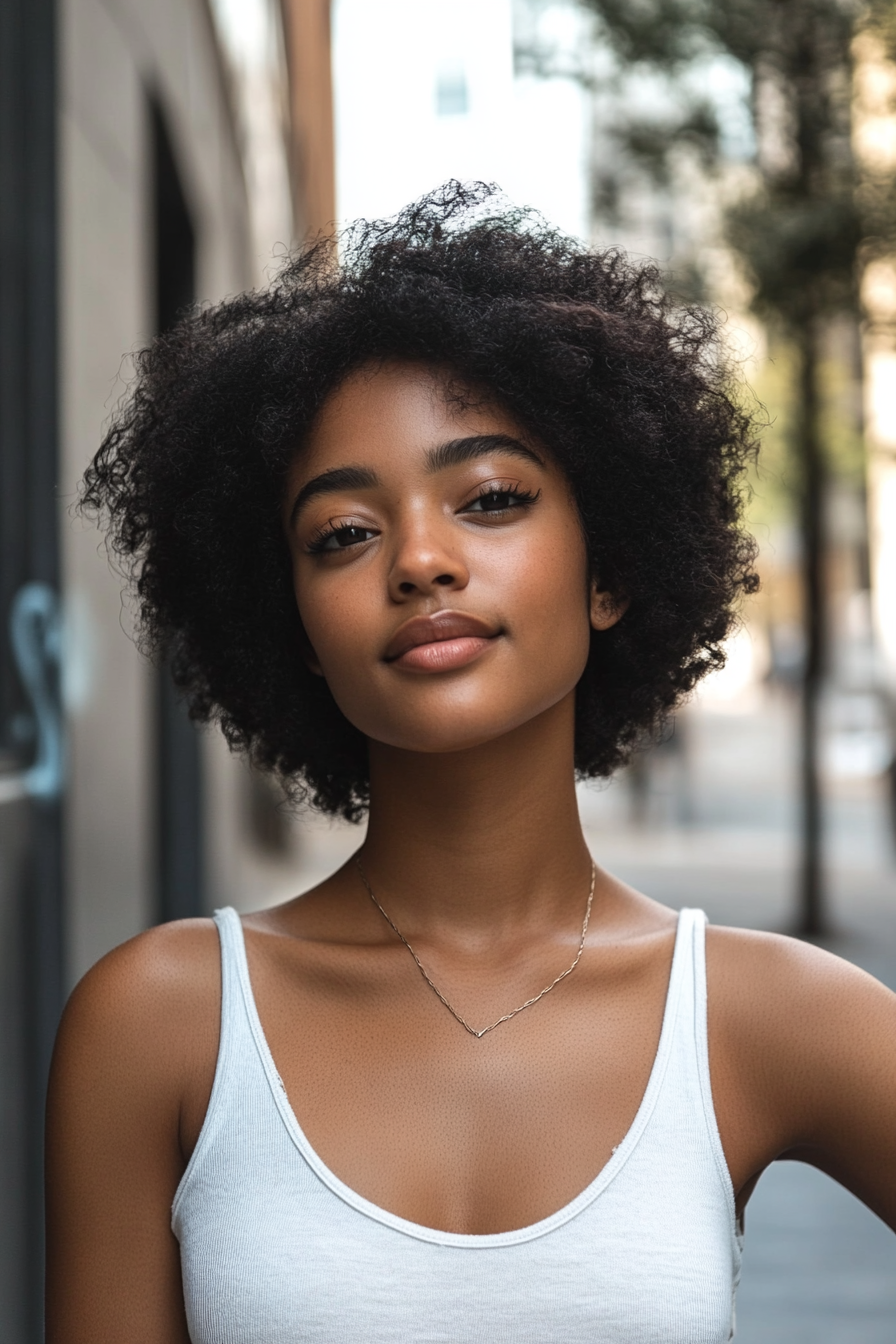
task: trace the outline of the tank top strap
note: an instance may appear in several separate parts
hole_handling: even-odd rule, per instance
[[[711,1107],[707,1020],[707,982],[705,949],[707,918],[702,910],[684,907],[679,914],[681,924],[679,937],[682,953],[680,972],[682,979],[682,991],[679,1007],[682,1018],[680,1026],[683,1040],[687,1040],[688,1051],[691,1055],[705,1105],[708,1098]]]
[[[680,911],[676,949],[670,981],[670,1003],[677,1003],[670,1047],[677,1060],[669,1078],[677,1104],[684,1102],[688,1111],[693,1106],[702,1117],[703,1130],[721,1182],[726,1202],[730,1207],[732,1227],[734,1223],[733,1191],[719,1131],[713,1101],[708,1050],[708,1004],[706,958],[706,936],[707,918],[703,910],[685,908]]]
[[[252,1034],[245,999],[245,986],[248,981],[248,968],[242,924],[237,911],[230,906],[214,911],[213,919],[219,934],[221,961],[221,1021],[218,1060],[219,1071],[223,1072],[241,1037]]]
[[[700,909],[682,908],[679,912],[667,990],[663,1027],[664,1034],[677,1036],[683,1031],[687,1032],[694,1011],[701,996],[705,999],[705,961],[703,955],[703,939],[706,917]]]
[[[680,911],[669,982],[667,1002],[667,1021],[663,1023],[670,1037],[669,1045],[678,1057],[679,1067],[685,1066],[694,1083],[699,1083],[700,1091],[708,1093],[709,1077],[706,1013],[707,1004],[705,947],[706,916],[701,909],[684,908]]]
[[[255,1053],[252,1026],[246,1005],[244,985],[248,983],[248,970],[241,921],[235,909],[228,907],[214,911],[213,919],[219,936],[221,973],[221,991],[219,1037],[216,1063],[211,1092],[203,1124],[198,1139],[177,1190],[172,1207],[172,1225],[193,1174],[213,1144],[235,1094],[239,1095],[246,1081],[237,1075],[245,1073],[247,1064]]]

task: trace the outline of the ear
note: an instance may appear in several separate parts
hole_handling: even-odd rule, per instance
[[[601,631],[609,629],[621,619],[630,604],[630,598],[621,598],[599,587],[596,579],[591,582],[589,612],[591,625],[593,629]]]

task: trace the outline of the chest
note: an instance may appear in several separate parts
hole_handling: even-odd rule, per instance
[[[347,1339],[523,1344],[561,1337],[573,1344],[720,1344],[729,1339],[740,1253],[718,1143],[700,1101],[701,1063],[693,1048],[695,1008],[683,994],[664,1016],[665,986],[660,984],[658,1015],[633,1032],[624,989],[598,997],[584,976],[575,989],[582,1002],[542,1004],[543,1018],[483,1052],[422,1001],[391,986],[389,1013],[374,991],[359,995],[367,1011],[344,1019],[329,993],[308,992],[296,1019],[293,1004],[265,996],[263,971],[255,977],[259,1016],[248,999],[227,1007],[214,1095],[200,1142],[174,1202],[173,1227],[180,1244],[185,1301],[193,1340],[231,1344],[250,1338],[330,1344]],[[625,1039],[642,1068],[627,1068],[620,1045]],[[568,1200],[558,1183],[570,1176]]]
[[[339,1197],[303,1165],[294,1152],[290,1182],[264,1183],[264,1204],[243,1198],[238,1218],[223,1186],[187,1188],[174,1222],[180,1243],[186,1308],[194,1344],[238,1344],[263,1338],[268,1344],[342,1344],[349,1339],[381,1344],[407,1339],[428,1344],[538,1344],[561,1339],[567,1344],[724,1344],[732,1335],[732,1313],[740,1256],[723,1201],[708,1190],[690,1201],[684,1189],[666,1187],[657,1200],[639,1192],[631,1177],[612,1182],[579,1213],[523,1240],[437,1236],[432,1240]],[[241,1186],[255,1170],[248,1152],[240,1172]]]
[[[537,1223],[576,1197],[604,1167],[632,1125],[654,1065],[663,1021],[671,951],[662,956],[632,959],[628,965],[601,958],[532,1007],[479,1040],[465,1032],[411,967],[398,955],[384,975],[341,983],[311,965],[287,979],[256,959],[252,975],[259,1020],[293,1112],[313,1150],[342,1181],[371,1202],[411,1222],[455,1232],[485,1235]],[[472,1020],[487,1022],[525,997],[525,982],[478,988],[461,986]]]

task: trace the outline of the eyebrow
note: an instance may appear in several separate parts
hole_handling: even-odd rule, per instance
[[[328,470],[313,478],[301,489],[292,506],[289,519],[289,527],[293,526],[301,510],[314,498],[323,494],[334,493],[343,490],[355,490],[372,488],[379,484],[379,479],[372,470],[358,466],[348,466]]]
[[[424,457],[427,473],[432,474],[496,452],[513,455],[544,468],[544,461],[535,451],[511,436],[502,434],[470,436],[454,439],[427,450]],[[346,490],[371,489],[380,484],[379,477],[370,469],[359,466],[345,466],[328,470],[313,478],[302,487],[291,508],[288,527],[293,526],[303,508],[313,499],[321,495]]]
[[[544,461],[535,451],[509,435],[492,434],[457,438],[430,449],[425,454],[426,468],[429,473],[434,473],[498,451],[519,457],[544,468]]]

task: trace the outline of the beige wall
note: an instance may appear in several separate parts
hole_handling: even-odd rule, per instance
[[[247,202],[227,86],[205,0],[63,0],[61,34],[62,429],[61,522],[69,668],[67,683],[70,765],[67,817],[69,979],[74,980],[107,949],[144,928],[151,915],[150,675],[129,634],[130,618],[96,530],[68,514],[81,474],[100,441],[103,424],[123,390],[128,369],[121,356],[140,347],[150,333],[150,244],[147,91],[153,89],[164,102],[198,236],[198,289],[201,299],[215,299],[244,287],[251,279]],[[206,740],[210,903],[252,903],[278,875],[258,863],[246,839],[243,771],[214,735]]]

